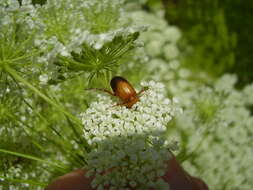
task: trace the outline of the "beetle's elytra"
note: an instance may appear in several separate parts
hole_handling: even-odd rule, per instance
[[[136,92],[132,85],[124,78],[119,76],[116,76],[112,78],[110,84],[113,91],[113,92],[110,91],[105,89],[91,88],[94,90],[99,90],[107,93],[113,96],[117,96],[122,102],[116,105],[126,106],[127,108],[131,108],[135,103],[139,101],[139,96],[142,92],[146,90],[147,89],[142,89],[140,92],[136,93]]]

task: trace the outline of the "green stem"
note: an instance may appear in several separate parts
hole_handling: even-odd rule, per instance
[[[41,92],[35,87],[22,77],[13,69],[6,64],[4,67],[5,71],[7,72],[14,78],[18,81],[22,83],[28,87],[28,88],[34,92],[48,103],[55,107],[57,109],[64,114],[69,118],[76,123],[79,128],[80,126],[80,129],[77,131],[81,131],[81,125],[82,127],[81,121],[76,117],[67,111],[60,105],[55,102]],[[89,150],[89,148],[87,142],[86,143],[85,139],[81,138],[85,148],[88,150]],[[73,130],[73,127],[72,128]]]
[[[199,148],[205,140],[207,136],[207,131],[206,129],[203,133],[203,136],[198,144],[193,148],[191,152],[185,154],[183,158],[183,159],[180,160],[180,163],[182,163],[192,157],[194,154]]]
[[[55,107],[56,108],[61,112],[63,113],[74,121],[78,124],[81,125],[81,123],[79,119],[78,119],[74,116],[59,105],[53,101],[41,92],[35,87],[26,80],[20,76],[17,72],[7,65],[4,66],[5,71],[6,71],[18,81],[24,84],[25,85],[34,92],[48,103]]]
[[[21,157],[32,160],[40,162],[45,163],[56,168],[57,169],[62,172],[66,172],[67,171],[67,167],[63,165],[56,164],[56,163],[45,160],[42,159],[31,155],[21,153],[17,152],[15,152],[3,149],[0,149],[0,152],[16,156]]]
[[[19,179],[14,179],[3,176],[0,176],[0,179],[7,180],[5,181],[20,183],[24,183],[32,185],[41,186],[39,187],[44,187],[48,184],[42,182],[32,181],[34,180]]]

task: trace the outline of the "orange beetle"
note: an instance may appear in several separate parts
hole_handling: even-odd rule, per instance
[[[135,89],[132,86],[127,80],[122,77],[118,76],[114,76],[116,77],[113,77],[110,83],[113,92],[110,91],[105,89],[93,88],[87,90],[99,90],[107,93],[113,96],[115,96],[119,97],[122,102],[123,103],[116,104],[119,105],[126,106],[127,108],[131,108],[135,103],[139,101],[139,95],[146,90],[147,90],[147,88],[143,88],[140,92],[136,93]]]

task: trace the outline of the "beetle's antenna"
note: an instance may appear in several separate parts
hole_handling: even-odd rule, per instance
[[[137,94],[137,96],[141,95],[141,94],[150,88],[147,87],[145,87],[141,89]]]

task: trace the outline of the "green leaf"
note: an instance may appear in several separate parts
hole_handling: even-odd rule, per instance
[[[37,186],[44,187],[48,184],[45,183],[32,180],[18,179],[9,178],[4,176],[0,176],[0,180],[1,179],[11,182],[19,183],[23,183]]]
[[[19,152],[15,152],[3,149],[0,149],[0,152],[16,156],[21,157],[32,160],[48,164],[50,166],[55,167],[55,169],[56,169],[63,172],[67,171],[67,167],[66,166],[57,164],[57,163],[42,159],[32,155],[20,153]]]

